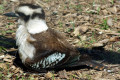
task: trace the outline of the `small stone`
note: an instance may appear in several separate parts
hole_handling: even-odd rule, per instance
[[[111,70],[107,70],[107,72],[111,73],[113,71]]]
[[[13,2],[18,2],[20,0],[9,0]]]
[[[108,26],[113,26],[113,23],[112,18],[108,18],[107,21]]]
[[[103,34],[102,30],[101,32],[100,30],[99,34]]]
[[[4,55],[2,55],[1,54],[0,59],[2,59],[6,56]]]

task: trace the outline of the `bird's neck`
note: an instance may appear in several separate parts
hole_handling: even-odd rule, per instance
[[[48,28],[47,24],[46,24],[45,20],[39,19],[31,19],[31,21],[30,19],[26,25],[27,29],[30,34],[35,34],[40,33],[47,30]]]

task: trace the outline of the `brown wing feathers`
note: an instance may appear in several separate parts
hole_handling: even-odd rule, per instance
[[[90,57],[85,57],[81,56],[80,58],[80,53],[78,52],[76,48],[69,44],[65,39],[65,37],[62,37],[63,35],[51,29],[48,29],[48,30],[39,34],[32,35],[33,38],[37,40],[35,41],[33,41],[29,40],[31,44],[33,44],[35,47],[36,48],[35,59],[33,62],[31,61],[31,63],[33,63],[41,61],[39,60],[42,59],[49,56],[49,55],[53,54],[57,52],[59,52],[63,54],[65,54],[65,58],[59,62],[57,63],[59,64],[55,65],[56,67],[60,66],[61,67],[71,67],[85,65],[96,68],[97,69],[102,69],[100,68],[104,66],[101,65],[101,66],[97,64],[94,63],[96,62],[93,63]],[[30,60],[28,59],[27,59],[28,63]],[[100,66],[101,67],[96,67],[96,66]],[[51,65],[50,67],[52,67]]]

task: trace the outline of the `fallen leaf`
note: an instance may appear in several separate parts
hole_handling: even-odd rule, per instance
[[[7,70],[7,65],[4,63],[0,63],[0,68],[5,69],[3,70]]]
[[[88,16],[84,16],[84,18],[86,21],[90,20],[90,17]]]
[[[106,10],[102,10],[102,11],[104,15],[108,15],[108,11],[105,9]]]
[[[99,47],[103,46],[103,43],[99,43],[99,42],[91,45],[94,47]]]
[[[93,47],[102,47],[103,46],[104,47],[109,41],[109,39],[105,39],[96,43],[92,44]]]
[[[116,14],[117,13],[117,9],[115,5],[114,7],[110,8],[108,8],[109,12]]]
[[[81,41],[83,41],[87,40],[87,36],[83,35],[85,36],[80,36]]]
[[[58,73],[60,78],[64,79],[68,79],[68,77],[66,71],[67,70],[62,70],[64,71],[61,71]]]
[[[79,33],[84,34],[86,31],[87,33],[88,27],[88,26],[80,26],[76,28],[75,29],[73,33],[76,37],[77,36],[81,34]]]
[[[120,41],[120,37],[116,36],[117,37],[111,37],[109,41],[112,42]]]
[[[3,58],[4,61],[12,63],[11,62],[13,61],[10,59],[5,58],[4,60]]]
[[[49,79],[50,78],[52,77],[52,73],[48,72],[49,73],[45,74],[45,78]]]

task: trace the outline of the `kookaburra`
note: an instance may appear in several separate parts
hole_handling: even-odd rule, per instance
[[[48,69],[55,69],[73,67],[77,66],[86,65],[101,70],[105,67],[95,62],[88,57],[90,56],[85,56],[81,54],[80,53],[77,48],[73,46],[68,42],[63,34],[55,30],[54,30],[47,26],[45,19],[45,15],[44,11],[41,7],[37,5],[27,4],[21,4],[16,8],[15,13],[16,14],[11,13],[7,13],[4,15],[9,16],[18,17],[18,28],[16,32],[16,43],[18,47],[19,54],[23,64],[27,67],[33,70],[39,70],[45,71]]]

